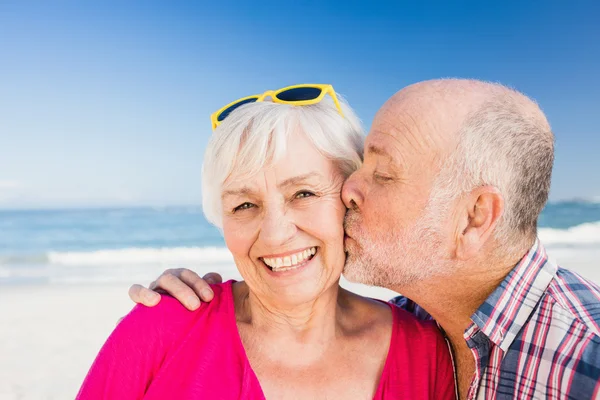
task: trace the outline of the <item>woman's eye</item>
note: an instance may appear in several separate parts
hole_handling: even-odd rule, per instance
[[[246,203],[241,204],[233,209],[233,212],[235,212],[248,209],[254,207],[254,204],[248,202],[244,202]]]
[[[313,196],[315,195],[311,192],[307,191],[300,191],[302,192],[298,192],[295,196],[295,198],[299,199]]]

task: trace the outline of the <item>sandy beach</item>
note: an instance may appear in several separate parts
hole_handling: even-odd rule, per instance
[[[20,286],[0,288],[0,399],[6,400],[53,399],[73,399],[90,365],[101,346],[114,327],[119,317],[125,315],[133,305],[127,297],[127,286],[67,286],[46,285],[24,287]]]

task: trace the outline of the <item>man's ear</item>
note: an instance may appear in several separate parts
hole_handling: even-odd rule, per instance
[[[504,200],[499,190],[493,186],[483,186],[475,189],[467,195],[461,205],[460,214],[460,226],[458,226],[458,232],[456,246],[456,257],[461,260],[466,260],[475,256],[481,249],[492,235],[504,211]]]

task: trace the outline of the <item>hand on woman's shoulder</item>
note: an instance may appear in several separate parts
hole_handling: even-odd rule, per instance
[[[198,309],[190,311],[183,306],[177,299],[166,294],[161,294],[160,302],[156,306],[148,307],[138,303],[130,312],[119,324],[113,333],[121,337],[126,337],[133,338],[137,337],[144,338],[149,340],[153,338],[162,341],[166,339],[174,339],[189,329],[201,318],[218,304],[221,296],[223,296],[223,286],[226,284],[217,284],[212,286],[215,295],[213,301],[209,303],[202,303]]]
[[[122,322],[125,322],[128,318],[140,323],[149,321],[155,324],[165,323],[192,318],[195,313],[202,313],[208,303],[202,303],[200,307],[194,311],[189,311],[175,298],[167,294],[160,294],[160,300],[158,304],[152,307],[148,307],[142,304],[137,304],[125,318]]]

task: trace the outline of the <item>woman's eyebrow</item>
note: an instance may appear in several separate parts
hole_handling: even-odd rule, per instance
[[[289,178],[285,180],[278,185],[281,189],[281,187],[286,187],[298,185],[298,184],[303,183],[311,178],[316,177],[322,178],[322,175],[316,172],[311,172],[309,173]]]
[[[223,191],[222,195],[222,199],[229,196],[246,196],[251,194],[255,192],[254,191],[248,187],[242,187],[242,188]]]
[[[278,185],[280,188],[285,187],[294,186],[303,183],[312,178],[317,177],[322,178],[322,175],[316,172],[311,172],[309,173],[289,178],[285,180]],[[237,189],[224,190],[222,194],[222,199],[229,196],[246,196],[254,194],[255,192],[254,190],[248,187],[235,188]]]

